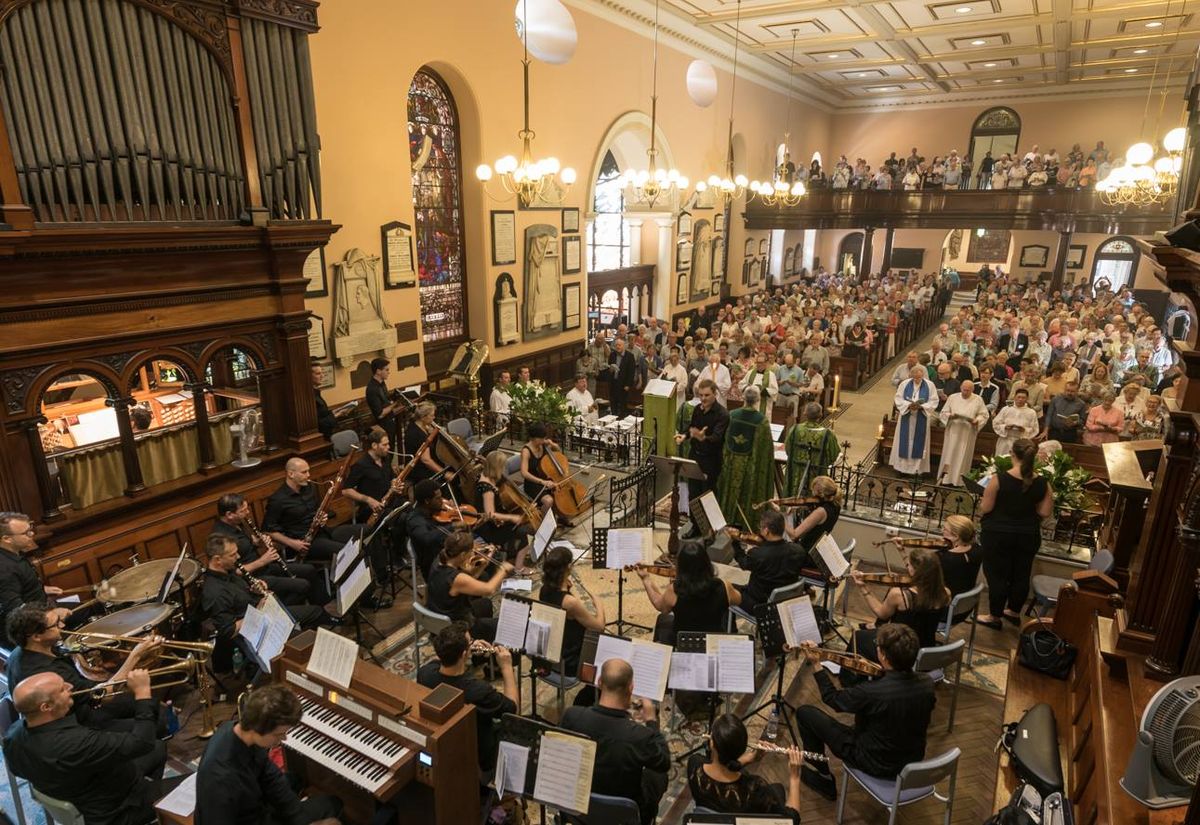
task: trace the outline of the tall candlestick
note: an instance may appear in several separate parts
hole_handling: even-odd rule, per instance
[[[840,390],[840,373],[836,373],[834,381],[834,391],[832,405],[833,410],[839,410]]]

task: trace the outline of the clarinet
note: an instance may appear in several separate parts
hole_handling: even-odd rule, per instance
[[[248,529],[251,535],[252,540],[256,542],[261,542],[264,548],[268,552],[275,549],[273,541],[270,537],[260,531],[254,522],[251,517],[247,516],[242,522]],[[296,574],[290,570],[282,554],[277,552],[278,557],[277,562],[286,575],[291,578],[296,578]]]
[[[242,563],[239,560],[236,564],[236,571],[246,582],[252,592],[262,597],[267,596],[270,592],[269,586],[261,579],[254,577],[247,571]]]

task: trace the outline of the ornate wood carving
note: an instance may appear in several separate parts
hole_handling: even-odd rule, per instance
[[[257,344],[268,363],[276,363],[277,359],[275,341],[275,335],[269,332],[257,332],[249,334],[248,338],[256,344]]]
[[[316,11],[318,3],[303,0],[237,0],[237,6],[243,17],[254,17],[314,32],[318,30]]]
[[[1200,558],[1200,462],[1195,462],[1186,495],[1179,509],[1178,535],[1179,547],[1169,560],[1170,575],[1165,597],[1159,601],[1156,634],[1151,654],[1146,661],[1146,673],[1165,682],[1179,674],[1180,658],[1190,630],[1195,631],[1192,615],[1196,600],[1195,582],[1197,563]]]
[[[0,388],[2,388],[7,410],[11,413],[18,413],[24,409],[29,389],[34,381],[43,371],[44,367],[36,366],[10,370],[0,373]]]

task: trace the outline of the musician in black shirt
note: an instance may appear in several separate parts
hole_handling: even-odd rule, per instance
[[[600,679],[600,700],[592,707],[570,707],[565,711],[561,724],[563,728],[589,736],[597,742],[591,792],[628,798],[638,802],[643,825],[654,822],[661,798],[666,790],[671,759],[666,741],[658,726],[657,713],[652,702],[643,700],[640,722],[628,716],[632,699],[633,671],[630,664],[620,659],[609,659],[602,665]]]
[[[31,519],[24,514],[12,512],[0,512],[0,638],[0,642],[6,647],[11,646],[11,642],[4,634],[4,620],[10,612],[25,603],[43,603],[48,597],[61,596],[62,588],[43,585],[34,567],[27,557],[39,548],[34,538],[35,533]]]
[[[323,367],[313,362],[311,369],[311,375],[316,409],[317,429],[329,441],[337,426],[336,418],[323,398],[321,391],[321,387],[323,380]]]
[[[695,391],[699,402],[693,409],[685,431],[681,420],[680,430],[675,437],[676,445],[686,445],[686,457],[696,462],[706,477],[701,480],[687,479],[689,500],[695,500],[706,491],[715,490],[721,470],[725,434],[729,421],[728,410],[717,401],[717,386],[711,379],[704,379],[697,383]]]
[[[331,532],[323,527],[328,513],[317,514],[322,498],[319,485],[310,482],[310,466],[303,458],[293,457],[286,462],[286,481],[268,498],[262,530],[280,547],[285,547],[307,560],[318,562],[331,560],[356,531],[352,526],[342,526]],[[315,520],[318,528],[310,543],[304,540]]]
[[[239,558],[245,571],[266,582],[269,588],[278,595],[282,603],[289,605],[308,603],[324,604],[329,601],[323,575],[314,565],[296,561],[286,563],[287,571],[281,565],[278,551],[272,540],[269,546],[263,547],[264,542],[256,542],[250,527],[252,517],[249,503],[238,493],[228,493],[221,496],[217,503],[218,518],[214,521],[211,533],[229,538],[237,544]],[[263,538],[270,541],[264,533]]]
[[[335,796],[320,795],[301,800],[285,775],[269,757],[269,751],[279,746],[292,728],[300,722],[302,711],[300,700],[285,685],[274,683],[253,689],[241,703],[236,719],[222,723],[206,747],[197,773],[195,825],[261,825],[266,822],[290,825],[338,825],[342,804]]]
[[[382,518],[385,511],[405,500],[399,497],[402,486],[393,470],[390,438],[382,428],[373,426],[364,439],[365,454],[351,466],[342,489],[342,496],[356,504],[356,522],[362,527],[364,539],[373,533],[375,525],[367,524],[373,516]],[[394,537],[400,537],[401,531],[393,531],[390,525],[372,539],[366,549],[376,583],[385,581],[388,575],[391,545]],[[377,607],[384,606],[376,593],[367,599]],[[391,499],[386,509],[383,502],[389,499],[389,494]]]
[[[422,576],[427,579],[449,532],[449,525],[441,525],[434,519],[434,515],[444,510],[444,500],[440,488],[436,482],[429,478],[416,484],[414,488],[415,507],[408,518],[406,532],[416,557],[417,564]]]
[[[75,805],[88,825],[144,825],[155,820],[154,803],[184,778],[162,779],[167,754],[164,742],[157,741],[155,718],[157,703],[151,697],[149,672],[138,668],[128,674],[127,686],[133,697],[136,709],[130,732],[103,731],[81,726],[72,713],[71,685],[54,673],[42,673],[25,680],[13,691],[14,704],[23,717],[8,730],[2,745],[6,766],[16,775],[29,780],[40,792]]]
[[[392,402],[390,393],[386,385],[386,381],[390,374],[390,363],[387,358],[379,357],[371,361],[372,376],[367,385],[365,393],[365,400],[372,414],[374,423],[384,429],[394,443],[398,443],[398,420],[396,414],[398,403]]]
[[[784,539],[785,522],[783,514],[776,510],[764,510],[759,517],[759,534],[762,543],[751,546],[748,552],[737,540],[733,544],[735,559],[740,567],[750,571],[750,581],[745,585],[736,585],[742,597],[741,607],[752,615],[757,606],[766,602],[774,589],[795,583],[798,579],[806,556],[803,550]]]
[[[467,666],[470,659],[469,647],[472,640],[466,622],[455,622],[433,635],[433,646],[438,659],[423,665],[415,678],[423,686],[431,689],[446,683],[463,692],[465,701],[475,706],[480,771],[491,771],[495,766],[498,747],[498,725],[504,713],[517,714],[519,697],[510,651],[501,647],[496,654],[503,682],[503,691],[498,691],[490,684],[467,673]]]
[[[912,672],[919,648],[916,632],[905,625],[887,624],[880,627],[876,638],[879,662],[883,668],[883,677],[839,690],[823,666],[813,670],[824,703],[837,712],[856,714],[853,727],[844,724],[814,705],[801,706],[795,714],[805,752],[824,753],[827,746],[832,754],[871,775],[886,779],[894,778],[906,764],[924,759],[928,725],[936,701],[933,682],[928,675]],[[837,797],[835,782],[825,762],[814,767],[806,766],[801,774],[803,782],[832,801]]]

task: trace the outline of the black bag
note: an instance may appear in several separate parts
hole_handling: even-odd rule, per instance
[[[1015,789],[1008,803],[985,821],[983,825],[1037,825],[1037,822],[1030,813],[1031,806],[1025,797],[1029,795],[1030,790],[1025,783],[1021,783]],[[1032,795],[1037,796],[1035,790]]]
[[[1039,703],[1025,712],[1020,720],[1004,726],[1000,743],[1008,753],[1017,776],[1040,794],[1046,795],[1061,791],[1064,787],[1056,723],[1052,707],[1045,703]]]
[[[1072,644],[1056,634],[1051,630],[1039,629],[1019,636],[1018,662],[1022,665],[1057,679],[1064,680],[1068,677],[1079,650]]]

